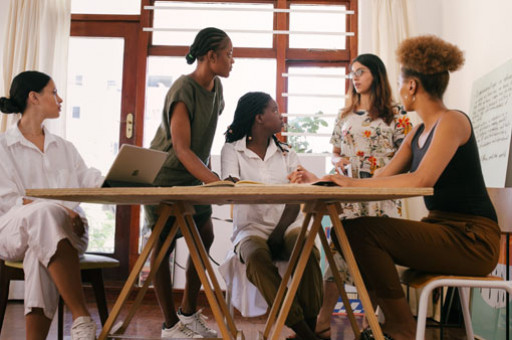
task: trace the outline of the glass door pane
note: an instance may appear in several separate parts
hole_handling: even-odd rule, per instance
[[[119,135],[121,111],[121,97],[122,93],[124,38],[70,37],[68,64],[68,82],[66,106],[66,138],[74,144],[82,156],[87,165],[97,168],[105,175],[119,150]],[[90,227],[89,245],[88,252],[114,253],[114,248],[116,205],[82,204],[88,218]]]

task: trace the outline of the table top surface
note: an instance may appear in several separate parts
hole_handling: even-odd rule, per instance
[[[252,204],[275,203],[299,203],[315,201],[321,201],[354,202],[404,198],[418,196],[433,195],[433,188],[382,188],[328,187],[303,184],[263,185],[246,184],[246,185],[212,187],[198,186],[190,186],[130,188],[100,188],[30,189],[26,191],[26,196],[31,197],[92,203],[129,205],[136,204],[158,204],[164,202],[186,202],[194,204]]]

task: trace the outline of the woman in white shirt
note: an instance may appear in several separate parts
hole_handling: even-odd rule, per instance
[[[11,128],[0,136],[0,235],[0,259],[11,261],[22,261],[25,277],[25,314],[27,339],[45,339],[58,303],[59,293],[70,310],[74,319],[71,331],[71,339],[95,339],[96,325],[87,310],[80,277],[79,255],[86,251],[88,240],[88,225],[83,212],[77,203],[25,198],[25,189],[36,188],[94,187],[101,186],[102,178],[98,170],[87,167],[74,146],[61,138],[50,133],[43,125],[43,120],[59,117],[62,100],[58,95],[54,82],[48,75],[35,71],[27,71],[19,74],[12,81],[9,96],[0,98],[0,110],[5,113],[22,113],[21,119]]]
[[[283,124],[282,118],[278,111],[277,103],[268,94],[260,92],[250,92],[241,97],[236,108],[233,122],[226,133],[226,143],[221,151],[222,177],[236,180],[251,180],[266,183],[282,184],[288,182],[287,176],[299,166],[297,154],[285,144],[278,141],[275,134],[281,131]],[[247,278],[258,288],[268,305],[272,305],[281,281],[277,267],[273,264],[273,260],[288,260],[300,230],[301,218],[298,205],[234,205],[234,228],[232,239],[237,254],[241,262],[245,263]],[[310,255],[305,270],[308,274],[303,277],[285,323],[296,332],[300,339],[317,339],[314,333],[318,311],[322,300],[321,280],[318,252]]]

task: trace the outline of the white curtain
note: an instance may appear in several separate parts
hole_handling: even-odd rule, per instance
[[[2,69],[2,80],[0,84],[0,95],[8,97],[10,84],[14,76],[23,71],[30,70],[36,70],[46,73],[52,77],[56,84],[61,97],[65,98],[67,74],[67,60],[70,29],[70,0],[11,0],[6,7],[7,13],[3,15],[6,18],[2,33],[3,48]],[[64,135],[64,118],[45,122],[46,126],[53,132],[60,135]],[[0,133],[4,130],[18,119],[17,115],[8,115],[0,114]]]
[[[395,100],[398,100],[397,85],[397,81],[399,74],[399,66],[396,60],[396,50],[400,42],[414,34],[414,19],[413,2],[409,0],[372,0],[372,45],[373,53],[379,56],[383,61],[386,67]]]
[[[372,52],[380,57],[383,61],[386,67],[395,102],[399,103],[399,96],[397,87],[397,83],[400,70],[400,66],[397,61],[396,50],[401,41],[416,34],[415,22],[416,12],[414,6],[415,1],[407,0],[372,0],[371,5],[372,20],[371,24],[372,36]],[[422,198],[403,199],[403,217],[415,220],[421,219],[421,217],[426,216],[427,212]],[[419,117],[412,111],[409,115],[414,126],[419,123]]]

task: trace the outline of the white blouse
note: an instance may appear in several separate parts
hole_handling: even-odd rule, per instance
[[[0,217],[13,208],[21,205],[26,189],[45,188],[74,188],[97,187],[101,186],[103,179],[99,170],[87,167],[73,144],[51,133],[45,128],[44,153],[22,135],[16,124],[4,133],[0,134]],[[79,203],[75,202],[59,201],[58,203],[71,209],[75,209]]]
[[[261,182],[267,184],[284,184],[288,183],[287,175],[296,169],[300,163],[297,155],[294,150],[290,149],[286,152],[282,152],[277,146],[273,140],[271,140],[267,149],[264,160],[246,147],[246,138],[230,143],[226,143],[223,147],[221,153],[221,171],[223,180],[229,176],[235,177],[241,180],[249,180]],[[240,205],[235,205],[233,218],[234,230],[231,240],[235,245],[244,238],[250,236],[258,236],[266,239],[274,229],[279,221],[284,210],[285,205],[271,204],[242,204]],[[293,228],[301,226],[302,216],[300,213],[298,219],[288,227],[287,232]]]

